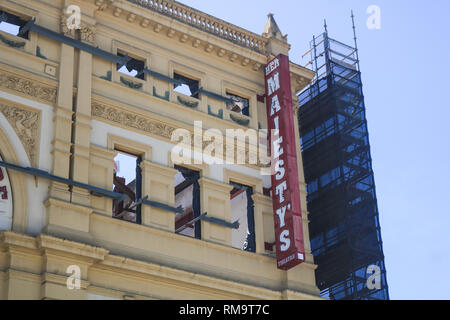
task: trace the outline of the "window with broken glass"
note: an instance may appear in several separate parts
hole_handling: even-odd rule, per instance
[[[5,11],[0,10],[0,31],[3,31],[12,35],[21,37],[25,39],[29,39],[29,31],[28,31],[23,34],[20,33],[21,29],[25,26],[28,21],[25,19],[11,13],[9,13]]]
[[[114,170],[113,191],[124,195],[124,198],[120,200],[115,200],[113,206],[113,217],[122,220],[139,224],[141,224],[141,205],[139,202],[142,197],[142,171],[140,167],[141,157],[127,153],[119,151],[114,160]]]
[[[183,214],[177,215],[175,222],[175,231],[176,233],[194,238],[201,239],[200,203],[200,186],[198,181],[200,178],[200,172],[177,166],[175,167],[178,171],[175,177],[175,207],[181,206],[183,209]]]
[[[180,83],[174,84],[174,91],[181,94],[198,99],[199,97],[199,81],[185,76],[177,73],[175,71],[174,76],[174,80],[176,80]]]
[[[137,58],[129,57],[130,59],[127,64],[122,66],[119,64],[117,64],[117,71],[120,73],[133,77],[140,79],[145,80],[145,75],[143,71],[145,67],[145,61],[142,59]],[[123,52],[117,51],[117,56],[124,57],[128,55]]]
[[[230,184],[234,187],[230,193],[231,209],[231,221],[238,221],[239,225],[239,229],[233,229],[232,234],[232,246],[235,248],[251,252],[256,252],[255,234],[254,213],[254,202],[252,198],[253,192],[253,188],[248,186],[232,182]]]
[[[234,112],[247,116],[250,116],[249,101],[249,99],[243,97],[238,95],[227,92],[227,97],[231,99],[227,104],[227,109]]]

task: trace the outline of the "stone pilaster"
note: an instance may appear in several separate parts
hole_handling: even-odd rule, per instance
[[[178,171],[172,168],[163,166],[144,160],[141,164],[143,181],[142,186],[142,197],[149,196],[149,200],[161,202],[170,206],[175,206],[175,175]],[[175,232],[175,213],[160,209],[148,206],[142,206],[142,224],[144,225],[161,229],[171,232]]]
[[[59,70],[59,79],[57,103],[54,109],[54,126],[53,153],[53,174],[65,178],[69,178],[70,167],[71,143],[72,121],[73,91],[74,65],[74,48],[63,43],[61,45],[61,60]],[[70,201],[70,195],[68,186],[57,182],[52,182],[50,190],[50,196],[64,200]]]
[[[92,54],[79,50],[78,78],[77,89],[76,110],[74,128],[73,170],[73,179],[80,182],[89,183],[90,143],[91,121],[92,72]],[[74,187],[72,195],[72,202],[89,206],[91,199],[89,192],[85,190]]]
[[[202,178],[199,180],[201,196],[201,213],[208,212],[207,216],[217,218],[231,223],[231,208],[230,193],[233,188],[231,185],[215,181],[206,178]],[[223,244],[232,247],[232,229],[205,221],[201,221],[202,240]]]
[[[266,227],[264,225],[264,216],[273,212],[272,199],[262,194],[257,193],[252,196],[254,203],[255,232],[256,248],[256,253],[261,254],[265,253],[265,242],[270,242],[269,237],[271,235],[266,235],[265,231]],[[273,224],[271,224],[272,230],[273,232]]]
[[[114,158],[117,152],[111,150],[92,145],[90,148],[89,184],[101,188],[112,191],[114,170]],[[96,212],[104,215],[110,217],[112,216],[113,200],[105,197],[99,197],[92,195],[91,200],[92,207]]]

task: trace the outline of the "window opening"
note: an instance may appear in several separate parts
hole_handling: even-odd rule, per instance
[[[249,99],[240,96],[227,92],[227,97],[231,99],[231,102],[227,103],[227,109],[232,111],[246,116],[250,116],[249,103]]]
[[[245,251],[254,252],[256,251],[254,218],[254,202],[252,198],[253,192],[253,188],[232,182],[230,184],[234,186],[233,190],[230,192],[231,210],[231,221],[239,221],[239,228],[232,231],[232,246]]]
[[[140,157],[123,152],[119,152],[117,156],[114,159],[114,182],[113,191],[119,193],[123,194],[126,196],[124,200],[114,202],[113,213],[113,217],[119,219],[139,224],[141,224],[141,205],[139,201],[142,197],[142,172],[140,167],[141,159]]]
[[[22,35],[19,35],[22,28],[26,25],[27,21],[15,15],[0,10],[0,30],[13,35],[21,37],[27,39],[29,38],[29,31]]]
[[[191,222],[200,217],[200,186],[198,181],[200,177],[200,172],[177,166],[174,168],[178,170],[178,172],[175,176],[175,207],[181,206],[185,212],[181,215],[177,215],[175,222],[175,229],[177,233],[194,238],[201,239],[201,220]]]
[[[131,58],[131,59],[126,65],[120,66],[120,64],[117,64],[117,71],[126,75],[140,79],[145,80],[145,75],[142,71],[144,70],[145,66],[145,61],[133,58]],[[121,57],[125,57],[126,55],[118,51],[117,55]]]
[[[195,98],[199,99],[199,81],[197,80],[186,77],[177,73],[174,73],[174,80],[177,80],[181,82],[181,84],[174,84],[174,91],[181,94]]]

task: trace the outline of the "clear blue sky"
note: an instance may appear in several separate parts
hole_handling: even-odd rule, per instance
[[[390,294],[392,299],[450,299],[450,281],[447,274],[450,270],[450,157],[450,54],[449,28],[450,0],[413,1],[407,0],[316,0],[304,1],[294,0],[272,1],[267,0],[227,1],[181,0],[181,2],[260,34],[264,28],[267,13],[272,12],[282,32],[289,35],[288,40],[292,44],[291,61],[302,63],[301,56],[307,49],[312,36],[323,31],[323,18],[327,19],[330,36],[353,45],[350,15],[350,9],[355,11],[361,63],[375,176]],[[366,26],[367,15],[366,10],[369,5],[378,5],[381,9],[381,30],[369,30]]]

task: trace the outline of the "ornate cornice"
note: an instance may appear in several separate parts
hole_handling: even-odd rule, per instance
[[[0,70],[0,88],[8,89],[22,94],[27,96],[55,104],[57,96],[57,88],[52,86],[41,83],[33,80],[25,79],[11,73],[7,72],[3,70]]]
[[[124,1],[133,3],[145,8],[159,13],[172,18],[183,23],[204,31],[257,52],[265,54],[266,50],[267,41],[264,37],[212,16],[178,2],[170,0],[120,0],[115,3],[119,3]]]
[[[106,0],[95,0],[94,3],[103,14],[110,14],[111,18],[124,20],[138,28],[142,28],[157,33],[166,35],[168,39],[203,50],[208,53],[229,61],[258,72],[266,60],[266,49],[268,40],[259,35],[174,1],[163,0],[147,1],[133,0],[135,1],[121,0],[110,1]],[[180,24],[191,26],[192,30],[187,31],[185,26]],[[167,17],[173,19],[169,24]],[[242,50],[236,49],[238,45]]]
[[[11,125],[20,139],[32,165],[36,167],[37,165],[39,150],[41,118],[41,112],[30,108],[26,107],[4,100],[0,100],[0,111],[5,117]]]
[[[141,131],[159,136],[164,138],[170,140],[172,136],[172,134],[177,128],[167,125],[167,124],[152,120],[134,113],[129,112],[121,110],[105,104],[100,103],[96,101],[92,101],[92,116],[110,121],[121,125],[127,127],[133,128]]]
[[[85,257],[90,258],[101,261],[108,255],[109,251],[105,249],[73,241],[63,239],[43,234],[40,234],[36,239],[37,244],[39,248],[46,249],[51,249],[68,253],[74,254]]]
[[[101,119],[114,123],[127,128],[131,128],[148,134],[155,135],[175,144],[177,143],[171,140],[173,132],[179,128],[166,123],[151,119],[134,112],[126,111],[122,109],[93,100],[92,103],[92,116]],[[245,150],[238,149],[236,153],[245,153],[247,159],[250,159],[250,148],[247,142],[245,145]],[[259,163],[258,165],[249,165],[250,167],[263,168],[267,167],[267,165]],[[211,142],[209,141],[203,141],[202,145],[203,151]],[[223,142],[223,156],[226,157],[226,147]],[[193,129],[191,130],[192,138],[192,143],[194,146],[194,140]],[[252,156],[257,158],[257,154],[252,154]],[[224,135],[224,140],[226,139]]]

